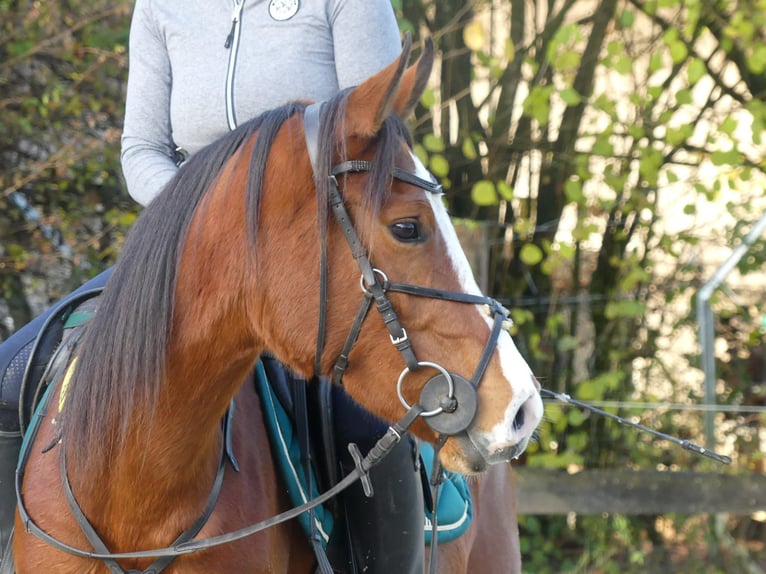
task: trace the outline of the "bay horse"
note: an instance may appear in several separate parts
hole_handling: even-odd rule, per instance
[[[477,475],[496,463],[503,481],[510,460],[522,453],[543,412],[538,384],[502,324],[503,310],[480,294],[433,179],[414,155],[405,123],[424,90],[433,60],[430,41],[415,65],[407,67],[411,49],[407,40],[400,58],[360,85],[324,102],[311,129],[319,135],[315,149],[307,141],[309,105],[298,101],[268,112],[223,137],[187,162],[159,197],[138,217],[61,385],[53,386],[29,446],[26,464],[17,481],[24,509],[16,514],[14,549],[16,574],[55,573],[153,572],[149,549],[167,549],[203,515],[195,540],[212,538],[267,519],[290,507],[271,457],[257,394],[246,381],[264,350],[302,376],[331,375],[350,338],[354,340],[342,380],[349,395],[377,416],[394,422],[413,412],[411,431],[421,439],[441,445],[438,458],[447,470]],[[305,536],[293,519],[225,544],[175,556],[160,568],[165,574],[310,573],[316,562]],[[384,320],[370,318],[357,325],[360,299],[374,298]],[[228,436],[240,471],[222,474],[224,436]],[[423,412],[421,394],[436,380],[439,406]],[[474,400],[476,409],[455,426],[447,414]],[[87,528],[98,534],[102,551],[83,533]],[[480,516],[469,540],[482,538]],[[446,433],[426,416],[457,428]],[[237,413],[230,421],[226,414],[234,398]],[[444,552],[467,553],[450,542]],[[219,480],[217,501],[209,494]],[[225,435],[222,419],[231,423]]]

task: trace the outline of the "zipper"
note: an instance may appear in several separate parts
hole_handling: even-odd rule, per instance
[[[234,109],[234,97],[233,93],[234,75],[235,68],[240,38],[241,22],[241,18],[244,5],[244,0],[234,0],[231,29],[223,46],[229,50],[229,55],[226,74],[225,95],[225,102],[227,123],[230,130],[234,130],[237,126],[236,116]]]

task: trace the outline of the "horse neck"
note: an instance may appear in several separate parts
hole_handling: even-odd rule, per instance
[[[248,271],[243,263],[248,256],[245,230],[222,225],[221,221],[244,221],[244,200],[236,201],[243,194],[225,193],[212,194],[193,222],[180,257],[173,307],[173,319],[167,351],[165,377],[155,405],[147,405],[145,410],[149,415],[149,442],[158,448],[145,453],[134,453],[125,458],[126,467],[150,475],[147,479],[157,483],[158,490],[171,489],[195,472],[203,477],[213,471],[221,451],[220,423],[228,407],[252,369],[263,345],[251,331],[243,302],[248,296]],[[147,440],[141,429],[136,429],[137,444],[145,444]],[[215,201],[216,196],[223,196],[226,201]],[[225,173],[221,180],[228,180]]]

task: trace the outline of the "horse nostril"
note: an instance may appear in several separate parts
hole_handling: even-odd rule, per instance
[[[522,405],[518,410],[515,416],[513,423],[513,427],[514,431],[518,431],[524,426],[525,418],[525,405]]]

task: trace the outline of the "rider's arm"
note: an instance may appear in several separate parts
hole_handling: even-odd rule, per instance
[[[157,195],[176,172],[173,141],[169,114],[171,81],[170,65],[166,47],[150,11],[150,1],[137,0],[131,26],[129,46],[129,70],[121,155],[122,166],[129,194],[140,204],[146,205]]]
[[[401,39],[396,19],[389,0],[330,0],[329,6],[334,48],[335,63],[339,87],[344,88],[358,85],[372,75],[396,59],[401,51]]]

